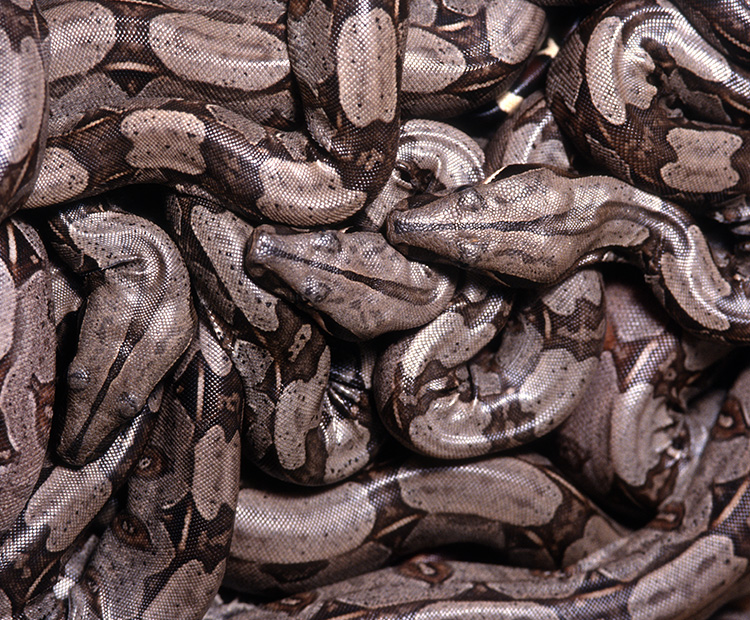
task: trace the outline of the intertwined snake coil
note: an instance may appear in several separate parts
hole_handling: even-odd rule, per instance
[[[750,2],[742,0],[0,0],[0,618],[6,619],[583,620],[740,619],[750,613],[750,219]]]

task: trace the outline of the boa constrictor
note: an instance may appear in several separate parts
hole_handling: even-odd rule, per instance
[[[487,6],[416,4],[408,38],[400,4],[354,1],[333,11],[322,4],[302,3],[297,7],[265,2],[259,19],[240,2],[228,2],[216,16],[207,9],[190,11],[183,3],[132,2],[126,0],[103,3],[68,1],[43,7],[50,25],[51,86],[60,96],[52,110],[52,128],[40,174],[27,206],[40,206],[89,195],[129,183],[197,181],[256,220],[266,218],[298,226],[337,222],[351,216],[376,197],[394,166],[399,134],[399,98],[402,69],[410,38],[412,52],[402,74],[407,86],[420,95],[416,110],[443,108],[446,97],[454,110],[467,107],[462,92],[489,91],[512,79],[536,46],[544,27],[544,13],[524,0],[487,2]],[[260,96],[263,122],[285,117],[291,95],[280,106],[277,100],[289,87],[289,70],[295,75],[310,134],[280,130],[239,115]],[[99,148],[114,142],[131,145],[123,149]],[[433,27],[449,20],[450,28]],[[117,79],[123,70],[131,80]]]
[[[701,340],[679,329],[642,287],[633,286],[632,274],[618,273],[608,277],[604,288],[607,313],[607,334],[599,365],[580,404],[555,435],[560,447],[558,457],[563,471],[591,496],[616,514],[626,514],[637,519],[639,513],[654,509],[680,484],[680,477],[686,475],[686,465],[704,441],[705,424],[689,405],[728,360],[727,349],[715,343]]]
[[[245,0],[5,0],[0,3],[0,67],[9,102],[2,107],[0,287],[0,440],[0,616],[23,618],[200,618],[221,583],[256,594],[294,594],[269,604],[215,601],[207,618],[482,617],[655,619],[708,616],[724,602],[749,592],[750,374],[742,372],[728,396],[718,387],[701,401],[690,399],[730,347],[750,340],[746,264],[699,218],[696,202],[742,231],[747,183],[747,6],[738,0],[715,3],[656,0],[619,0],[589,15],[563,46],[542,94],[531,96],[496,136],[485,157],[473,138],[446,123],[406,115],[445,117],[482,105],[517,76],[547,30],[546,12],[524,0],[301,1]],[[678,325],[648,308],[635,284],[617,285],[590,267],[610,261],[634,263]],[[376,570],[398,556],[454,542],[487,544],[521,569],[466,561],[454,548]],[[631,533],[596,507],[563,477],[568,475],[614,512],[657,511],[645,526]],[[509,457],[488,454],[536,439],[561,426],[539,449],[557,445],[560,470],[527,447]],[[144,182],[171,188],[118,197],[80,198]],[[389,435],[426,457],[404,457]],[[332,487],[304,492],[279,481]],[[570,1],[539,0],[537,6],[571,5]],[[480,460],[437,464],[432,458]],[[244,487],[238,494],[242,447]],[[713,341],[702,345],[683,329]]]
[[[602,261],[625,260],[640,268],[658,298],[685,328],[729,342],[742,343],[750,341],[750,307],[747,278],[739,264],[717,264],[703,232],[686,211],[674,204],[615,179],[597,175],[575,177],[554,169],[536,166],[509,166],[486,182],[408,210],[391,212],[387,222],[387,237],[392,244],[415,256],[426,257],[494,275],[503,282],[526,285],[554,283],[584,265]]]
[[[220,608],[206,618],[229,617],[239,619],[378,617],[525,618],[552,620],[582,618],[687,618],[706,617],[728,598],[748,591],[747,519],[750,429],[747,424],[750,373],[745,372],[734,386],[715,422],[708,428],[709,440],[690,482],[665,500],[658,515],[645,527],[587,557],[565,570],[545,573],[495,565],[456,561],[437,556],[416,557],[404,564],[262,606],[233,602],[225,616]],[[704,587],[712,589],[712,597],[706,597]]]
[[[578,150],[616,176],[664,198],[696,204],[714,203],[747,193],[750,186],[750,152],[748,148],[747,118],[750,111],[750,72],[711,45],[719,31],[733,44],[726,49],[747,48],[750,8],[745,2],[682,2],[694,10],[689,15],[704,15],[694,26],[706,26],[705,15],[712,15],[707,41],[669,0],[615,2],[585,20],[563,47],[550,72],[546,94],[556,118],[569,133]]]
[[[93,276],[81,327],[77,353],[67,369],[67,407],[58,447],[58,454],[72,465],[81,465],[102,453],[125,421],[135,416],[143,407],[157,384],[183,353],[192,339],[195,326],[195,313],[189,298],[190,284],[188,274],[174,244],[160,228],[145,220],[129,213],[119,212],[100,203],[89,203],[61,211],[48,222],[55,236],[51,243],[74,272]],[[119,311],[116,320],[111,316],[113,306]]]
[[[242,271],[243,251],[254,228],[211,200],[190,194],[170,198],[168,209],[172,230],[187,259],[202,306],[210,317],[210,323],[241,376],[246,396],[244,443],[248,457],[263,470],[276,477],[303,484],[325,484],[349,476],[365,465],[382,442],[382,433],[375,421],[369,393],[372,362],[372,352],[332,347],[316,324],[289,304],[259,287]]]

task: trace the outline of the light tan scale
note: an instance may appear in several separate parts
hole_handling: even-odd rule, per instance
[[[750,341],[747,267],[671,199],[707,206],[720,217],[741,217],[747,182],[748,15],[742,0],[618,0],[593,13],[597,0],[578,2],[591,16],[564,44],[546,85],[552,112],[577,149],[615,176],[570,176],[552,115],[538,96],[525,103],[504,129],[492,178],[483,183],[482,154],[469,136],[437,121],[499,99],[546,37],[547,21],[572,0],[290,0],[5,0],[0,7],[0,76],[5,96],[0,111],[0,219],[26,204],[30,221],[51,220],[58,247],[89,285],[78,351],[68,373],[73,414],[59,422],[62,439],[39,474],[40,447],[1,422],[35,423],[18,413],[29,383],[2,366],[24,359],[42,381],[53,380],[54,322],[72,323],[79,298],[60,276],[0,303],[0,382],[0,467],[11,443],[37,461],[12,474],[7,533],[0,533],[0,617],[200,619],[278,618],[494,618],[659,620],[709,617],[725,603],[749,592],[750,395],[745,351],[735,357],[740,377],[719,411],[720,391],[694,405],[686,387],[673,398],[692,417],[690,454],[683,454],[654,393],[642,380],[656,358],[701,375],[723,343]],[[624,532],[539,456],[523,452],[444,466],[417,459],[391,469],[366,468],[385,438],[373,410],[373,367],[381,352],[381,400],[414,404],[414,384],[426,389],[416,417],[391,424],[410,447],[449,458],[486,453],[493,422],[467,415],[465,403],[524,397],[531,407],[512,419],[510,444],[539,437],[604,384],[619,370],[623,410],[607,421],[619,428],[610,465],[645,494],[657,516],[637,532]],[[626,295],[616,296],[609,333],[605,330],[600,278],[587,267],[599,262],[634,262],[671,315],[710,344],[679,342],[639,319],[634,337],[624,332]],[[247,459],[284,481],[333,487],[307,492],[276,481],[272,492],[248,488],[231,560],[234,582],[293,595],[263,605],[215,599],[229,551],[241,438]],[[152,221],[112,209],[57,204],[142,182],[193,192],[172,200],[167,216],[172,241]],[[489,542],[527,569],[426,555],[374,571],[396,553],[430,548],[443,535],[446,541]],[[33,263],[33,279],[48,279],[41,244],[24,250],[18,233],[0,254],[3,266]],[[634,349],[630,365],[610,360],[613,333]],[[653,470],[653,450],[663,446],[681,474]],[[529,288],[514,311],[496,281]],[[24,303],[34,328],[14,328]],[[374,342],[356,346],[325,334],[319,324],[340,336]],[[86,465],[74,470],[54,461],[58,447],[68,461]],[[196,341],[194,300],[203,321]],[[168,412],[155,420],[163,391]],[[644,428],[653,445],[632,439]],[[546,167],[498,168],[539,161]]]
[[[606,300],[608,331],[599,364],[586,394],[574,412],[555,433],[559,448],[558,465],[583,489],[612,510],[636,519],[653,510],[677,487],[693,474],[692,467],[707,437],[707,423],[700,411],[708,411],[716,395],[704,395],[719,369],[726,368],[732,348],[696,338],[676,326],[663,311],[643,283],[625,274],[614,274],[607,277],[604,292]]]
[[[8,531],[30,496],[41,470],[49,438],[52,420],[52,409],[55,397],[55,325],[52,306],[52,281],[47,253],[37,232],[30,226],[13,218],[0,225],[0,352],[0,537]]]
[[[547,460],[532,453],[445,465],[414,457],[376,465],[348,480],[310,495],[299,495],[248,483],[241,491],[226,584],[246,593],[283,595],[328,584],[376,569],[419,550],[460,542],[487,546],[510,563],[548,569],[567,565],[625,535],[625,531],[570,486]],[[535,493],[536,502],[528,502],[528,491]]]
[[[600,274],[592,270],[582,270],[556,286],[517,302],[515,311],[509,320],[511,293],[485,282],[470,280],[446,312],[426,326],[397,341],[381,353],[375,375],[375,395],[383,422],[392,434],[410,449],[425,455],[446,459],[458,459],[493,453],[526,443],[546,434],[563,422],[579,403],[597,366],[605,334],[603,293]],[[499,335],[500,340],[496,347],[486,346]]]
[[[406,258],[388,243],[382,234],[362,231],[328,231],[308,233],[286,231],[263,224],[255,229],[247,242],[244,268],[260,285],[285,298],[311,309],[314,317],[322,327],[337,337],[354,340],[367,340],[388,332],[414,328],[429,322],[446,308],[455,290],[455,278],[450,270],[432,267]]]
[[[747,592],[750,585],[750,562],[746,539],[750,466],[748,411],[750,407],[750,373],[743,371],[718,412],[715,406],[708,441],[698,459],[696,470],[688,485],[664,500],[656,517],[647,525],[561,571],[536,571],[499,565],[455,561],[432,555],[418,556],[401,564],[267,604],[219,601],[208,611],[207,620],[220,620],[224,618],[274,620],[285,618],[347,619],[354,614],[373,617],[397,617],[405,615],[426,620],[439,616],[461,619],[484,617],[565,620],[620,618],[631,620],[706,619],[728,601]]]
[[[148,443],[129,480],[127,503],[112,521],[88,562],[80,582],[72,587],[68,595],[69,615],[75,617],[196,618],[207,609],[223,577],[231,538],[239,484],[242,387],[239,375],[206,324],[199,324],[197,338],[180,361],[173,380],[163,393],[162,410]],[[189,534],[196,531],[204,534],[197,538]]]

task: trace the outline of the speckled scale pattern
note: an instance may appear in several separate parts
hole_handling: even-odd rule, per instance
[[[47,459],[36,483],[36,487],[24,508],[4,534],[0,548],[0,582],[4,585],[0,597],[0,605],[5,617],[21,613],[26,605],[43,594],[45,589],[55,585],[54,570],[76,541],[89,536],[97,516],[107,510],[107,502],[127,480],[130,471],[145,448],[149,433],[155,424],[160,401],[158,393],[144,408],[140,415],[127,424],[99,458],[80,468],[74,469]]]
[[[112,520],[87,565],[81,582],[73,587],[69,595],[70,612],[74,617],[94,614],[109,617],[157,617],[190,618],[206,609],[223,576],[228,548],[231,539],[239,485],[241,385],[240,377],[206,325],[201,323],[198,335],[183,358],[162,398],[162,413],[130,477],[126,505]],[[187,546],[174,536],[178,530],[192,540]]]
[[[303,497],[250,486],[240,490],[236,525],[228,566],[227,583],[240,591],[256,594],[290,594],[373,570],[396,559],[433,546],[460,542],[487,545],[512,563],[549,569],[568,565],[624,535],[625,531],[566,483],[553,465],[537,454],[520,454],[446,465],[415,457],[397,459],[368,469],[313,496]],[[528,504],[525,489],[532,487],[541,500],[539,504]],[[562,527],[548,528],[544,525],[560,516]]]
[[[212,199],[195,193],[171,196],[168,207],[170,229],[183,253],[188,257],[187,266],[193,275],[201,305],[214,332],[231,358],[242,379],[246,398],[244,411],[243,440],[246,457],[272,476],[306,485],[330,484],[365,467],[383,440],[383,433],[376,423],[370,393],[374,350],[326,339],[317,324],[286,301],[262,289],[243,269],[245,251],[255,230]]]
[[[556,287],[517,302],[514,315],[509,319],[511,295],[492,286],[467,287],[463,294],[445,313],[413,335],[399,341],[384,352],[376,370],[376,395],[383,421],[392,434],[414,451],[439,458],[463,458],[488,454],[526,443],[549,432],[570,414],[583,396],[604,339],[603,299],[599,274],[589,271],[580,271]],[[499,333],[501,340],[496,351],[487,346]]]
[[[446,308],[455,290],[455,283],[450,270],[435,269],[415,261],[410,261],[392,247],[380,233],[327,231],[319,233],[280,233],[267,225],[255,228],[246,246],[245,269],[263,286],[290,300],[298,300],[320,314],[321,325],[340,337],[357,340],[371,339],[385,333],[418,327],[433,319]]]
[[[49,88],[48,83],[49,53],[48,28],[40,13],[36,2],[32,0],[10,1],[0,4],[0,18],[4,27],[0,39],[0,55],[3,60],[0,70],[0,80],[4,85],[4,102],[0,116],[0,121],[4,127],[3,136],[0,142],[0,191],[3,197],[0,218],[5,219],[21,206],[28,197],[35,183],[43,153],[43,140],[47,133],[47,123],[49,111]]]
[[[174,245],[164,231],[147,220],[112,208],[108,203],[96,200],[70,207],[50,221],[51,243],[72,270],[88,277],[90,289],[80,329],[78,350],[67,371],[68,404],[57,453],[71,465],[80,466],[101,454],[125,421],[133,417],[142,409],[154,388],[189,345],[195,332],[195,311],[189,297],[190,284],[187,270]],[[117,320],[111,319],[114,304],[119,315]]]
[[[3,422],[0,426],[0,514],[0,532],[7,531],[28,500],[41,469],[49,438],[55,394],[55,326],[51,302],[52,281],[48,256],[37,232],[29,225],[12,218],[0,225],[0,296],[3,300],[3,309],[0,313],[0,414]],[[13,345],[24,333],[36,345],[20,347]]]
[[[0,0],[0,464],[0,619],[332,619],[735,620],[746,615],[750,583],[750,263],[748,259],[748,128],[750,124],[750,12],[742,0],[88,0]]]
[[[722,201],[748,192],[747,112],[750,105],[750,72],[712,46],[669,0],[618,0],[590,16],[565,43],[551,69],[546,92],[552,111],[579,151],[618,178],[663,197],[693,205]],[[732,38],[722,27],[723,20],[733,21],[718,3],[685,2],[702,7],[691,14],[695,18],[703,12],[723,16],[710,22],[716,29]]]
[[[641,269],[652,289],[673,316],[688,330],[729,342],[744,343],[750,338],[750,305],[746,291],[746,277],[733,262],[716,264],[704,234],[691,215],[679,206],[614,179],[594,175],[577,177],[546,166],[528,165],[507,167],[483,184],[428,201],[412,209],[392,212],[387,219],[387,239],[410,256],[430,259],[493,275],[502,282],[526,285],[552,284],[591,262],[626,261]],[[549,222],[543,233],[539,231],[539,221]]]
[[[663,508],[647,526],[562,571],[543,573],[494,564],[469,563],[432,556],[418,556],[402,564],[316,590],[315,595],[296,595],[271,604],[256,605],[236,600],[210,611],[206,618],[292,618],[337,617],[353,611],[394,616],[415,612],[418,617],[431,617],[438,612],[469,618],[480,609],[504,617],[530,617],[536,619],[579,619],[582,613],[595,617],[649,618],[680,617],[687,608],[698,617],[708,618],[722,603],[747,586],[745,574],[747,562],[737,542],[746,526],[740,514],[749,464],[735,460],[738,453],[747,458],[748,427],[744,423],[748,376],[746,372],[734,387],[712,425],[710,441],[689,484],[662,504]],[[714,596],[707,600],[693,588],[674,588],[681,578],[712,585]],[[721,490],[711,483],[721,479]],[[585,599],[576,595],[585,589]],[[718,502],[727,509],[717,511]]]
[[[715,406],[716,394],[708,393],[703,404],[698,396],[706,392],[706,384],[732,360],[729,348],[696,338],[676,326],[645,287],[634,286],[633,274],[621,271],[610,275],[605,281],[604,293],[607,329],[599,363],[586,393],[573,413],[556,432],[555,440],[559,445],[559,465],[578,485],[613,511],[636,514],[640,511],[655,509],[681,482],[680,478],[691,475],[696,456],[703,448],[707,432],[705,413]]]
[[[222,14],[188,6],[122,1],[107,3],[76,1],[45,3],[55,60],[50,67],[53,103],[50,137],[33,195],[25,206],[42,206],[86,196],[131,183],[158,182],[198,182],[253,218],[305,226],[337,222],[349,217],[374,200],[387,181],[396,160],[399,133],[401,77],[412,84],[412,113],[422,114],[428,97],[438,97],[435,107],[456,114],[480,104],[513,79],[536,46],[545,26],[545,13],[523,0],[512,0],[513,10],[505,12],[499,0],[475,8],[435,5],[414,24],[409,47],[404,17],[409,9],[394,2],[341,6],[340,13],[361,16],[340,22],[323,2],[300,6],[289,20],[279,4],[267,2],[258,13],[230,2]],[[288,130],[297,116],[295,96],[301,96],[309,133]],[[427,51],[438,40],[454,49],[456,58],[446,62]],[[308,49],[310,39],[327,49],[320,63],[317,49]],[[101,143],[121,142],[121,149],[99,149]],[[317,186],[316,201],[309,200],[311,187]],[[225,41],[243,40],[244,46],[235,47]],[[95,40],[87,36],[92,27],[98,31]],[[360,76],[380,76],[367,82]]]

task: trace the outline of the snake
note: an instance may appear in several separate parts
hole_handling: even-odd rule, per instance
[[[518,300],[509,322],[512,292],[498,288],[485,276],[471,276],[447,310],[432,322],[393,343],[381,354],[375,372],[375,393],[383,423],[392,434],[413,451],[438,458],[464,458],[501,451],[530,442],[556,428],[578,407],[597,366],[605,335],[603,285],[598,272],[581,270],[558,284]],[[558,126],[540,91],[529,96],[495,134],[486,148],[485,172],[515,164],[542,163],[573,170]],[[500,339],[496,352],[492,353],[491,341]]]
[[[416,208],[392,211],[387,220],[387,238],[413,256],[428,257],[492,275],[504,282],[524,285],[556,283],[579,267],[604,261],[625,260],[641,269],[647,282],[671,314],[687,329],[727,342],[744,343],[750,336],[750,309],[742,267],[737,264],[717,264],[705,236],[691,215],[680,206],[604,175],[570,176],[559,170],[543,166],[508,166],[484,183],[429,201]]]
[[[555,117],[581,152],[611,174],[646,191],[698,208],[701,203],[719,203],[748,192],[747,115],[750,108],[750,75],[747,69],[713,47],[669,0],[614,2],[586,19],[560,50],[551,69],[546,93]],[[748,11],[746,3],[733,3],[735,10],[725,8],[725,3],[683,3],[703,6],[689,15],[711,15],[711,23],[732,40],[743,41],[741,20],[734,30],[720,26],[744,11],[745,42]]]
[[[748,429],[746,422],[749,373],[744,372],[737,380],[709,428],[709,438],[689,483],[665,499],[658,514],[648,525],[561,571],[538,572],[499,565],[465,562],[428,554],[415,557],[405,563],[263,605],[234,600],[218,607],[207,618],[261,619],[294,618],[340,618],[354,614],[372,617],[401,617],[430,618],[439,615],[466,619],[481,614],[502,618],[570,619],[583,617],[636,618],[709,617],[724,601],[747,590],[747,550],[743,544],[748,506]],[[687,575],[702,585],[710,584],[713,596],[706,598],[702,588],[680,588]]]
[[[101,511],[106,510],[108,501],[114,492],[126,482],[129,472],[145,448],[149,433],[156,423],[156,413],[161,404],[159,391],[147,403],[141,413],[123,428],[101,457],[80,468],[73,468],[47,459],[36,482],[36,486],[22,510],[4,533],[0,547],[0,609],[6,618],[21,614],[28,601],[54,584],[54,568],[61,560],[79,536],[86,536],[86,530]]]
[[[6,0],[0,4],[0,66],[8,103],[0,111],[4,136],[0,166],[0,292],[0,417],[0,616],[16,618],[428,618],[707,618],[723,604],[749,592],[748,509],[750,377],[741,346],[750,340],[746,255],[741,237],[747,216],[747,8],[743,2],[510,0],[290,0]],[[544,92],[527,97],[482,153],[491,130],[447,122],[500,97],[544,43],[552,16],[568,11],[584,17],[551,63]],[[630,531],[579,492],[578,484],[613,512],[646,511],[654,517]],[[629,263],[642,273],[627,288],[603,278],[612,263]],[[516,566],[472,560],[468,543],[486,544]],[[222,583],[251,593],[251,598],[213,597]],[[611,424],[629,427],[612,445],[599,440]],[[605,466],[578,467],[591,451]],[[557,447],[557,464],[537,453]]]
[[[487,177],[510,164],[545,164],[572,173],[576,172],[571,163],[572,152],[542,92],[536,90],[524,100],[507,122],[501,124],[486,146],[486,153],[484,169]]]
[[[413,328],[432,320],[446,307],[455,289],[455,284],[449,273],[417,261],[411,261],[392,247],[382,234],[363,231],[344,232],[332,231],[287,234],[269,225],[263,225],[255,228],[245,247],[245,271],[256,279],[264,288],[288,299],[310,305],[320,317],[319,323],[333,335],[343,338],[368,340],[388,332]],[[388,279],[381,277],[384,269],[388,272]]]
[[[605,334],[602,282],[597,272],[581,270],[557,286],[537,293],[516,306],[514,316],[509,320],[510,300],[495,287],[470,281],[446,312],[430,323],[388,347],[379,358],[375,373],[375,394],[382,420],[393,436],[416,452],[440,458],[465,458],[504,450],[527,443],[549,432],[565,420],[581,400],[597,365]],[[501,332],[502,339],[496,352],[487,346]]]
[[[606,276],[604,288],[607,331],[599,362],[587,392],[573,412],[556,431],[558,464],[568,477],[610,511],[632,519],[656,509],[690,471],[694,455],[700,452],[708,431],[703,412],[710,411],[714,397],[711,392],[702,396],[731,358],[732,347],[702,340],[681,329],[666,314],[645,284],[632,273],[618,270]],[[707,399],[703,405],[698,397]]]
[[[35,2],[4,2],[0,8],[0,19],[3,25],[0,45],[3,61],[0,76],[6,88],[1,120],[3,127],[9,130],[4,135],[0,149],[0,189],[3,199],[0,215],[3,220],[20,207],[32,192],[43,156],[49,110],[49,98],[48,79],[49,57],[46,43],[48,28]]]
[[[425,192],[436,194],[444,194],[467,185],[473,185],[485,179],[485,155],[479,146],[470,136],[449,124],[427,119],[409,119],[401,125],[395,165],[390,177],[376,198],[352,219],[352,224],[358,231],[379,232],[387,215],[395,209],[400,200]]]
[[[400,110],[397,98],[405,52],[405,28],[398,27],[399,6],[353,5],[339,10],[350,19],[340,25],[329,10],[319,6],[306,20],[307,7],[300,7],[298,20],[290,10],[285,29],[271,34],[236,9],[220,21],[196,12],[169,10],[150,3],[112,2],[106,5],[75,1],[50,6],[50,40],[58,63],[49,67],[53,85],[80,82],[69,92],[60,112],[52,111],[57,132],[50,135],[29,207],[70,200],[134,182],[161,182],[166,176],[177,182],[197,181],[255,218],[302,226],[336,222],[353,215],[379,194],[393,167],[398,143]],[[511,0],[519,19],[509,21],[500,1],[486,7],[466,8],[465,25],[450,10],[451,34],[441,36],[441,55],[436,59],[426,51],[435,47],[435,35],[426,26],[446,20],[435,5],[414,10],[410,64],[419,70],[402,73],[415,92],[438,98],[451,97],[460,102],[462,87],[474,92],[478,75],[489,82],[481,86],[489,91],[512,79],[535,48],[544,28],[544,12],[523,0]],[[289,70],[296,76],[310,134],[292,131],[284,132],[249,119],[207,98],[175,99],[187,95],[163,83],[147,91],[150,96],[128,97],[128,89],[144,93],[144,84],[112,85],[106,74],[123,70],[144,76],[170,72],[169,83],[188,81],[188,98],[196,84],[208,81],[208,94],[218,87],[234,100],[257,72],[265,73],[269,90],[288,79]],[[181,50],[209,44],[219,48],[218,54],[198,66],[180,57]],[[258,50],[221,50],[224,37],[243,37],[244,30]],[[318,50],[306,50],[304,41],[327,41],[324,62],[307,62],[319,57]],[[479,47],[470,38],[485,32],[488,15],[499,20]],[[114,140],[132,144],[131,148],[98,150],[96,145]],[[360,75],[376,75],[380,94],[373,94]],[[95,23],[102,39],[88,43],[86,32]],[[117,59],[126,53],[150,58],[144,63]],[[328,196],[310,202],[311,183]],[[279,60],[280,37],[288,42],[288,58]],[[464,49],[477,51],[467,59],[451,40],[454,36]],[[74,104],[91,99],[93,110],[77,110]],[[294,194],[279,175],[286,179],[298,178]],[[229,56],[239,55],[230,64],[238,69],[221,68]],[[264,18],[282,17],[271,5]],[[130,49],[144,39],[150,43],[145,49]],[[120,30],[131,35],[118,42]],[[91,98],[84,78],[90,78]]]
[[[0,433],[0,510],[3,516],[0,520],[0,532],[6,531],[26,503],[41,471],[51,426],[55,391],[55,324],[50,303],[52,280],[48,267],[49,259],[40,237],[33,227],[11,218],[3,222],[0,237],[0,294],[3,300],[3,309],[0,318]],[[36,347],[15,347],[16,338],[31,338]]]
[[[170,196],[168,208],[173,234],[185,254],[211,327],[241,375],[246,398],[244,444],[251,459],[264,471],[278,478],[308,485],[327,484],[351,475],[368,463],[384,440],[376,422],[370,395],[373,354],[364,347],[355,350],[333,345],[315,323],[282,299],[260,288],[242,269],[245,248],[254,229],[209,197],[186,194]]]
[[[81,581],[72,587],[68,596],[69,614],[73,617],[192,617],[205,611],[223,576],[232,529],[239,485],[241,381],[228,356],[206,325],[202,323],[197,337],[175,371],[174,378],[163,392],[161,407],[168,414],[160,416],[129,480],[127,503],[111,522],[87,564]],[[205,532],[200,542],[186,545],[174,533]],[[121,575],[121,579],[111,580],[112,573]]]
[[[196,319],[189,295],[189,276],[173,242],[159,227],[132,214],[116,212],[101,200],[79,203],[60,213],[50,221],[53,244],[61,258],[77,273],[97,282],[89,293],[80,331],[78,351],[67,369],[67,407],[57,453],[72,465],[81,465],[101,454],[125,421],[134,416],[143,408],[151,392],[186,349],[193,337]],[[112,320],[111,309],[118,302],[119,320]]]
[[[239,493],[236,524],[228,564],[227,583],[239,591],[264,595],[290,595],[371,571],[397,558],[438,545],[461,543],[481,544],[492,549],[512,563],[548,569],[570,565],[586,555],[624,536],[625,529],[608,517],[564,479],[549,461],[534,453],[511,456],[499,456],[453,464],[414,457],[394,459],[367,469],[349,479],[308,496],[271,489],[260,480],[242,487]],[[529,486],[541,501],[533,504],[526,501]]]

